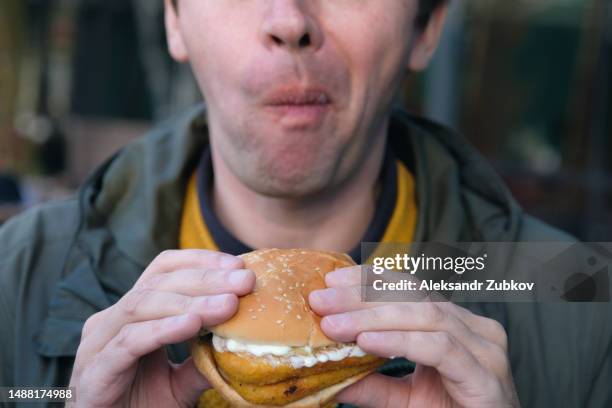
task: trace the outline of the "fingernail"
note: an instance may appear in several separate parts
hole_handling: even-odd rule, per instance
[[[347,275],[350,270],[355,267],[344,267],[330,272],[325,275],[325,279],[328,286],[333,285],[339,285],[344,284],[347,280]]]
[[[311,292],[310,296],[310,300],[316,303],[322,303],[324,304],[329,302],[333,300],[336,295],[336,290],[331,288],[327,288],[329,289],[322,289]]]
[[[327,277],[333,278],[337,278],[345,274],[347,270],[347,268],[341,268],[334,270],[327,273],[326,276]]]
[[[334,328],[340,328],[344,326],[348,323],[349,318],[344,314],[335,314],[337,315],[332,315],[326,316],[322,319],[326,321],[326,324]]]
[[[364,341],[372,343],[378,343],[382,341],[383,339],[383,335],[382,333],[374,332],[362,332],[359,337],[362,341]]]
[[[219,263],[220,263],[221,268],[225,268],[227,269],[234,268],[238,268],[242,266],[243,264],[242,260],[240,258],[232,256],[222,256]]]
[[[248,278],[252,271],[244,269],[239,269],[241,270],[237,270],[230,272],[229,277],[228,279],[230,284],[233,286],[237,286],[241,284]]]
[[[230,295],[224,294],[220,295],[217,295],[208,297],[207,302],[208,300],[208,306],[212,308],[222,308],[227,302]]]

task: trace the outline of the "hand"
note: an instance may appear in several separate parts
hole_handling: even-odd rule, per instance
[[[416,363],[415,373],[402,378],[393,378],[376,373],[347,388],[337,396],[337,401],[366,407],[520,407],[507,356],[507,338],[503,326],[494,320],[479,316],[449,302],[417,302],[367,303],[361,301],[361,266],[338,269],[326,275],[327,289],[313,291],[309,298],[310,307],[322,317],[321,328],[327,336],[341,342],[356,341],[364,351],[383,357],[403,357]]]
[[[148,266],[132,289],[114,305],[90,317],[85,323],[69,386],[76,388],[76,405],[86,407],[134,406],[191,407],[195,405],[201,392],[210,387],[205,378],[198,372],[190,358],[180,365],[171,364],[167,357],[164,346],[185,341],[195,336],[202,326],[207,327],[222,323],[235,314],[238,304],[238,297],[251,291],[255,282],[253,271],[241,269],[244,265],[240,258],[216,252],[203,250],[178,250],[163,252]]]

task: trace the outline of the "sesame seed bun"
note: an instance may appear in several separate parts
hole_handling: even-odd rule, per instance
[[[302,346],[319,347],[335,344],[335,342],[324,335],[319,326],[321,318],[314,313],[308,305],[308,296],[311,291],[325,288],[325,274],[339,268],[356,265],[348,255],[328,252],[300,249],[264,249],[241,255],[246,267],[254,272],[257,278],[254,292],[241,298],[238,312],[232,319],[211,329],[216,335],[248,343],[290,346],[298,347]]]

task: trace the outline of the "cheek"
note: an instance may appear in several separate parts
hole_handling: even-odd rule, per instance
[[[253,41],[252,34],[246,20],[247,13],[239,7],[224,7],[221,1],[181,0],[183,2],[181,25],[193,72],[204,94],[221,103],[231,101],[231,90],[236,89],[236,79],[240,70],[239,62],[244,60],[245,54],[249,52],[249,47],[244,45]],[[225,21],[224,25],[218,22]]]
[[[410,41],[413,35],[412,24],[416,9],[412,3],[396,0],[389,1],[381,0],[363,3],[361,8],[342,14],[343,18],[337,18],[327,23],[329,35],[342,51],[349,63],[353,78],[353,86],[361,89],[363,101],[377,100],[376,96],[382,91],[387,91],[388,86],[407,68]],[[341,15],[335,12],[328,15]]]

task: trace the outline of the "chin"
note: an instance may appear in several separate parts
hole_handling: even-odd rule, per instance
[[[322,177],[318,177],[316,171],[309,172],[303,171],[296,171],[294,168],[291,173],[279,171],[277,168],[272,171],[267,171],[260,176],[256,175],[246,175],[247,178],[246,183],[250,189],[264,196],[281,198],[294,199],[310,197],[316,195],[325,190],[327,184]]]

